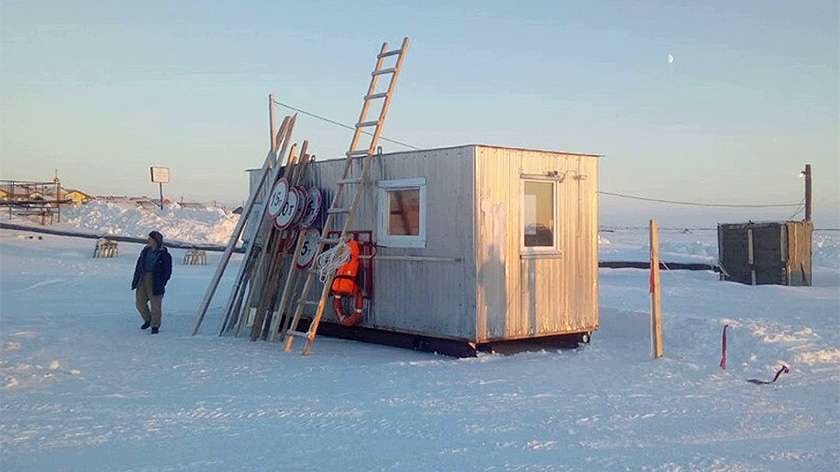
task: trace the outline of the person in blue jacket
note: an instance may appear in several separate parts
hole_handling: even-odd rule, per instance
[[[136,306],[144,322],[141,326],[142,331],[152,326],[151,334],[157,334],[161,325],[162,307],[162,301],[165,291],[165,287],[171,275],[172,269],[172,259],[163,243],[162,234],[156,231],[151,231],[146,245],[140,253],[135,269],[132,285],[132,289],[136,289]]]

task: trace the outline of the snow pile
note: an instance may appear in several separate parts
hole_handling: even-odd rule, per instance
[[[835,232],[834,238],[827,232],[823,233],[818,231],[814,232],[812,247],[812,259],[814,267],[840,268],[840,240],[839,235]]]
[[[718,257],[716,235],[716,230],[697,230],[693,231],[660,229],[659,234],[659,245],[660,259],[667,262],[699,263],[716,264]],[[599,260],[606,261],[650,261],[649,234],[648,229],[619,229],[617,230],[608,230],[609,238],[599,233]]]
[[[659,243],[660,259],[667,262],[681,262],[717,264],[718,258],[717,232],[713,229],[703,230],[675,230],[659,229]],[[598,237],[599,249],[599,261],[649,261],[649,231],[643,229],[632,229],[606,230],[609,238],[600,233]],[[813,234],[812,254],[813,268],[840,269],[840,232],[825,230],[815,230]]]
[[[162,233],[165,239],[207,243],[227,243],[240,217],[224,209],[214,207],[202,209],[183,208],[165,205],[164,210],[147,210],[130,205],[106,202],[91,202],[87,204],[62,210],[62,226],[69,226],[83,230],[135,237],[146,237],[150,231],[156,230]]]

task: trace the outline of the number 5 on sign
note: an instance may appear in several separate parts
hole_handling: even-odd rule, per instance
[[[320,237],[320,233],[317,229],[309,228],[306,233],[295,265],[300,269],[308,268],[312,263],[316,255],[318,243],[318,238]]]
[[[279,213],[286,202],[289,186],[288,182],[285,178],[281,178],[276,183],[272,189],[269,198],[269,202],[267,212],[268,218],[272,219],[276,218]]]

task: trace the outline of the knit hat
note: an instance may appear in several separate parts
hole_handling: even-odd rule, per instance
[[[149,233],[149,237],[153,239],[156,243],[158,248],[162,247],[163,245],[163,238],[162,234],[156,231],[152,231]]]

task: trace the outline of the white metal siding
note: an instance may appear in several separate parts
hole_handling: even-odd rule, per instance
[[[426,177],[426,248],[379,248],[375,260],[375,285],[373,306],[365,315],[361,326],[441,337],[469,340],[475,339],[475,289],[473,227],[473,190],[472,146],[391,154],[375,157],[352,227],[359,230],[372,230],[376,238],[378,202],[377,181]],[[326,195],[325,206],[330,202],[344,165],[343,161],[322,161],[312,167],[308,180],[319,186]],[[400,260],[407,257],[439,258],[439,260]],[[353,176],[360,174],[361,160],[354,164]],[[334,321],[333,310],[325,311],[326,321]],[[348,202],[355,185],[344,190]],[[340,228],[344,220],[338,218],[333,228]],[[320,293],[321,286],[312,291],[315,299]]]
[[[598,326],[597,286],[597,156],[579,155],[478,146],[475,155],[476,212],[477,336],[479,341],[530,337],[590,330]],[[555,225],[561,254],[521,258],[521,175],[544,175],[557,171],[557,183],[559,215]]]

